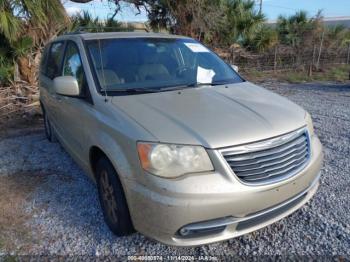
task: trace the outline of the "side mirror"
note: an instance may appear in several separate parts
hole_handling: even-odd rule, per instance
[[[233,65],[231,65],[232,69],[233,68],[237,73],[239,68],[237,67],[239,66]]]
[[[71,76],[62,76],[54,78],[53,82],[53,86],[56,93],[61,95],[70,96],[78,96],[80,93],[78,83],[75,77]]]

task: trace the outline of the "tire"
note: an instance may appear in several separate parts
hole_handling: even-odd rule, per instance
[[[129,235],[135,231],[133,227],[128,207],[120,180],[119,181],[118,175],[110,161],[107,158],[103,157],[98,160],[97,164],[96,169],[98,192],[100,202],[105,222],[113,233],[118,236],[124,236]]]
[[[57,142],[57,140],[55,136],[53,128],[44,108],[42,108],[43,112],[44,123],[45,131],[46,138],[51,142],[53,143]]]

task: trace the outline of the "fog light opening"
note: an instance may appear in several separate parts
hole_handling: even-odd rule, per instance
[[[208,228],[204,227],[205,228],[199,228],[193,229],[185,227],[181,228],[178,232],[178,235],[185,238],[197,237],[211,235],[221,233],[224,229],[225,231],[226,226],[215,226],[217,227],[212,227]]]
[[[189,230],[185,228],[181,228],[180,231],[179,230],[181,236],[186,236],[190,234],[190,230]]]

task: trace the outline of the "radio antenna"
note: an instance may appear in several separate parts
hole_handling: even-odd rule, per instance
[[[108,99],[106,87],[106,83],[104,71],[103,59],[102,57],[101,46],[100,39],[98,39],[98,44],[99,50],[100,60],[102,73],[103,85],[103,89],[105,97],[105,102],[109,101],[108,100],[107,97]]]

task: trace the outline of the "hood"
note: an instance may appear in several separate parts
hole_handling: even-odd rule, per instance
[[[305,125],[305,112],[302,108],[290,101],[276,94],[248,82],[223,86],[193,88],[177,91],[113,97],[112,101],[113,105],[123,111],[156,137],[159,142],[182,144],[202,145],[208,148],[218,148],[252,142],[277,136],[297,129]]]

